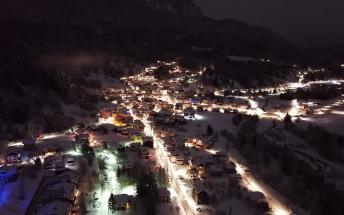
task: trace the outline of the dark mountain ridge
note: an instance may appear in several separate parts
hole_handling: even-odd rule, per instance
[[[201,14],[200,10],[189,1],[172,0],[168,1],[148,0],[128,0],[124,1],[114,0],[102,0],[98,1],[90,0],[55,1],[47,0],[5,0],[0,2],[0,18],[4,31],[2,35],[2,41],[6,41],[4,46],[10,51],[14,48],[24,51],[35,52],[39,55],[43,52],[52,52],[60,46],[90,50],[104,50],[121,53],[123,46],[135,46],[135,50],[139,48],[148,49],[153,52],[158,47],[166,48],[166,52],[179,52],[178,48],[188,48],[193,45],[198,46],[207,46],[223,52],[252,55],[271,55],[281,57],[291,57],[296,51],[281,37],[265,29],[251,26],[237,21],[231,20],[214,21],[206,18]],[[157,6],[159,2],[164,2],[162,7]],[[175,11],[169,8],[182,8]],[[188,10],[182,10],[185,6]]]

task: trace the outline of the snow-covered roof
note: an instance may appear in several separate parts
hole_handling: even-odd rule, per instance
[[[132,200],[133,196],[125,194],[117,194],[119,195],[114,195],[115,203],[117,205],[122,205],[126,204],[130,201]]]
[[[71,200],[74,199],[74,194],[76,189],[76,185],[71,183],[65,182],[59,182],[55,183],[56,182],[49,184],[46,187],[45,192],[43,196],[43,199],[48,198],[46,199],[55,198],[62,198],[67,200]]]
[[[47,203],[44,204],[37,210],[36,215],[64,215],[69,214],[71,208],[71,204],[68,202],[59,200],[55,200],[57,201],[54,201]]]

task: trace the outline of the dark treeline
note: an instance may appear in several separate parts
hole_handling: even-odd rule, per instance
[[[344,137],[340,135],[331,133],[324,129],[318,126],[314,126],[310,124],[307,129],[303,129],[295,126],[291,126],[290,131],[295,135],[300,138],[305,140],[307,144],[308,144],[314,149],[321,155],[327,159],[333,161],[340,162],[344,162],[344,155],[343,151],[344,147]]]
[[[249,61],[245,62],[233,61],[224,58],[214,63],[213,67],[208,67],[204,73],[202,79],[204,84],[211,85],[216,87],[223,86],[230,86],[234,84],[234,80],[244,87],[249,88],[253,88],[261,86],[267,86],[276,85],[292,73],[292,67],[285,65],[281,64],[264,62],[258,61]]]
[[[343,93],[344,93],[344,88],[340,86],[334,85],[315,85],[317,86],[313,86],[310,88],[302,89],[298,89],[295,91],[289,91],[280,95],[280,99],[285,100],[301,99],[303,100],[312,99],[325,100],[337,98],[339,96]]]

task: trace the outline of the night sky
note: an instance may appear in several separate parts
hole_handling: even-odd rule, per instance
[[[202,9],[207,16],[214,18],[231,18],[243,21],[255,25],[260,25],[280,34],[291,41],[296,43],[300,46],[307,47],[319,47],[336,45],[344,42],[344,0],[194,0]]]

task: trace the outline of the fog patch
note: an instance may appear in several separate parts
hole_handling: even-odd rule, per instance
[[[110,59],[110,57],[102,54],[93,54],[87,53],[83,52],[85,53],[67,54],[57,54],[43,55],[39,60],[40,65],[47,68],[54,68],[65,69],[78,70],[82,68],[89,67],[94,67],[99,66],[103,64]]]

